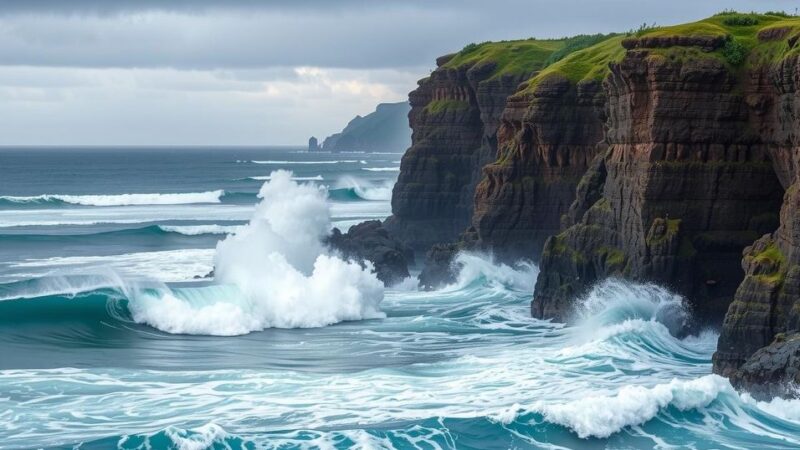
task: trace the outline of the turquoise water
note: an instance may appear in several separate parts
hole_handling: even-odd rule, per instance
[[[272,296],[254,302],[245,284],[201,279],[213,266],[218,243],[230,233],[249,233],[258,191],[273,168],[292,168],[297,182],[328,187],[330,223],[340,226],[389,214],[389,189],[397,171],[363,169],[398,167],[399,155],[305,154],[292,149],[183,149],[164,151],[133,149],[2,150],[0,157],[0,448],[162,449],[288,448],[797,448],[800,444],[800,401],[759,402],[735,392],[725,380],[709,373],[717,335],[712,329],[680,340],[672,335],[688,317],[680,298],[657,286],[607,281],[583,300],[572,327],[529,318],[529,302],[537,268],[524,262],[512,267],[495,264],[486,255],[463,255],[464,270],[456,284],[435,292],[418,292],[408,283],[381,292],[377,311],[361,308],[358,320],[338,320],[327,326],[307,328],[325,304],[307,310],[295,304],[294,328],[274,328],[288,322]],[[309,212],[299,197],[287,203]],[[262,265],[255,271],[277,271],[279,266]],[[332,280],[333,285],[350,286],[350,279]],[[286,284],[287,292],[304,281]],[[276,246],[292,261],[292,252]]]

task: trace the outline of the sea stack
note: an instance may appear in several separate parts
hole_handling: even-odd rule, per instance
[[[320,150],[320,149],[317,138],[313,136],[309,138],[308,145],[308,151],[311,152],[315,152]]]

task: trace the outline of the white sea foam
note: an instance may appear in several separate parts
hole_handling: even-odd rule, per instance
[[[378,306],[383,298],[383,287],[369,266],[365,269],[355,262],[348,262],[328,254],[322,240],[331,230],[331,218],[324,188],[292,182],[290,172],[276,171],[271,174],[272,179],[262,187],[259,196],[262,200],[249,224],[218,244],[215,257],[215,277],[218,282],[234,286],[239,291],[222,296],[215,302],[200,304],[165,290],[157,299],[146,295],[133,301],[131,308],[134,319],[171,333],[234,335],[272,327],[288,328],[325,326],[342,321],[384,317]]]
[[[11,269],[17,269],[9,271],[7,277],[38,277],[79,273],[85,274],[96,273],[102,274],[111,268],[127,278],[142,278],[167,282],[174,282],[191,281],[194,277],[206,275],[212,270],[213,249],[182,249],[176,250],[149,252],[143,252],[104,256],[84,256],[56,257],[40,259],[29,259],[7,265]],[[17,274],[19,268],[27,271],[23,274]]]
[[[673,293],[662,287],[652,284],[644,284],[614,279],[607,279],[595,285],[585,297],[576,301],[576,320],[585,330],[596,330],[608,325],[621,323],[629,319],[639,319],[656,321],[664,325],[671,333],[676,334],[685,329],[690,319],[690,314],[681,296]]]
[[[0,199],[17,203],[40,203],[56,201],[83,206],[118,206],[141,205],[171,205],[205,203],[221,203],[221,197],[226,193],[222,190],[191,193],[158,193],[136,194],[98,195],[65,195],[49,194],[25,197],[19,196],[0,196]]]
[[[298,181],[324,181],[323,175],[317,175],[315,176],[293,176],[291,180]],[[259,181],[267,181],[271,180],[271,176],[268,175],[264,176],[257,176],[247,177],[247,179]]]
[[[251,162],[255,164],[268,165],[304,165],[327,164],[354,163],[358,163],[358,160],[331,160],[309,161],[299,161],[277,160],[252,160]]]
[[[595,437],[605,438],[621,430],[625,427],[642,424],[652,419],[660,412],[669,406],[674,407],[681,411],[706,407],[722,393],[736,394],[727,380],[716,375],[708,375],[697,379],[687,380],[673,380],[668,383],[647,387],[632,385],[622,387],[616,395],[587,396],[577,400],[559,404],[539,403],[533,407],[534,411],[542,413],[547,421],[570,428],[581,438]]]
[[[159,228],[164,231],[181,234],[189,236],[193,236],[209,234],[230,234],[235,232],[240,229],[240,226],[226,226],[214,224],[207,225],[192,225],[182,226],[160,225]]]
[[[362,168],[362,170],[374,172],[398,172],[400,171],[400,167],[371,167],[369,168]]]
[[[470,252],[460,252],[453,261],[454,265],[460,268],[455,283],[445,288],[447,290],[459,290],[477,282],[498,288],[507,288],[524,291],[532,291],[538,272],[538,267],[528,262],[522,261],[515,267],[496,262],[492,256]]]

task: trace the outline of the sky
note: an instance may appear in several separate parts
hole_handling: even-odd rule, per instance
[[[340,130],[355,114],[368,114],[378,103],[404,101],[417,82],[435,68],[435,57],[455,51],[471,42],[532,37],[550,38],[576,34],[630,30],[643,23],[665,25],[700,19],[724,9],[794,12],[796,1],[782,0],[378,0],[0,0],[0,145],[302,145],[313,135],[322,138]]]

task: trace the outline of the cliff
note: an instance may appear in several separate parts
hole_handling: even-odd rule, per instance
[[[374,112],[362,117],[358,116],[351,120],[341,132],[328,137],[323,141],[322,150],[336,152],[346,151],[387,152],[403,153],[411,144],[411,130],[408,125],[408,120],[407,116],[410,108],[408,102],[379,104]]]
[[[565,45],[563,40],[523,40],[469,45],[459,53],[439,58],[436,71],[418,83],[418,88],[409,94],[411,109],[409,116],[412,131],[412,145],[402,158],[401,169],[392,197],[392,215],[385,224],[391,233],[418,250],[427,251],[433,244],[452,242],[468,227],[472,217],[475,188],[482,175],[481,167],[496,159],[498,132],[507,98],[516,91],[519,84],[541,68],[548,57]]]
[[[771,365],[791,364],[786,351],[754,352],[772,343],[776,336],[794,335],[800,323],[800,271],[796,229],[798,205],[795,168],[798,160],[798,73],[797,41],[800,34],[800,19],[771,15],[723,14],[696,23],[641,32],[620,41],[624,52],[607,54],[601,65],[608,68],[602,79],[607,118],[601,154],[579,184],[576,199],[565,219],[565,230],[546,240],[531,309],[534,316],[568,321],[573,303],[595,282],[609,276],[664,284],[687,297],[700,324],[724,322],[713,370],[751,383],[767,354],[776,355]],[[553,72],[569,73],[582,63],[567,58]],[[736,372],[745,364],[747,375]],[[764,370],[765,379],[776,372]],[[542,72],[540,84],[550,75]]]
[[[531,258],[541,263],[530,312],[536,317],[568,322],[574,303],[596,282],[608,277],[658,283],[686,296],[698,325],[722,325],[714,371],[731,377],[736,386],[757,390],[758,383],[796,382],[800,357],[800,188],[796,169],[800,163],[800,94],[800,18],[777,14],[724,13],[698,22],[597,38],[583,46],[569,46],[569,41],[548,41],[550,57],[532,62],[510,75],[497,67],[516,64],[514,45],[540,45],[538,41],[484,44],[438,60],[438,68],[411,93],[412,147],[404,157],[392,200],[393,214],[386,224],[393,234],[423,251],[435,244],[421,277],[422,285],[432,286],[448,277],[453,254],[464,249],[490,250],[502,259]]]

